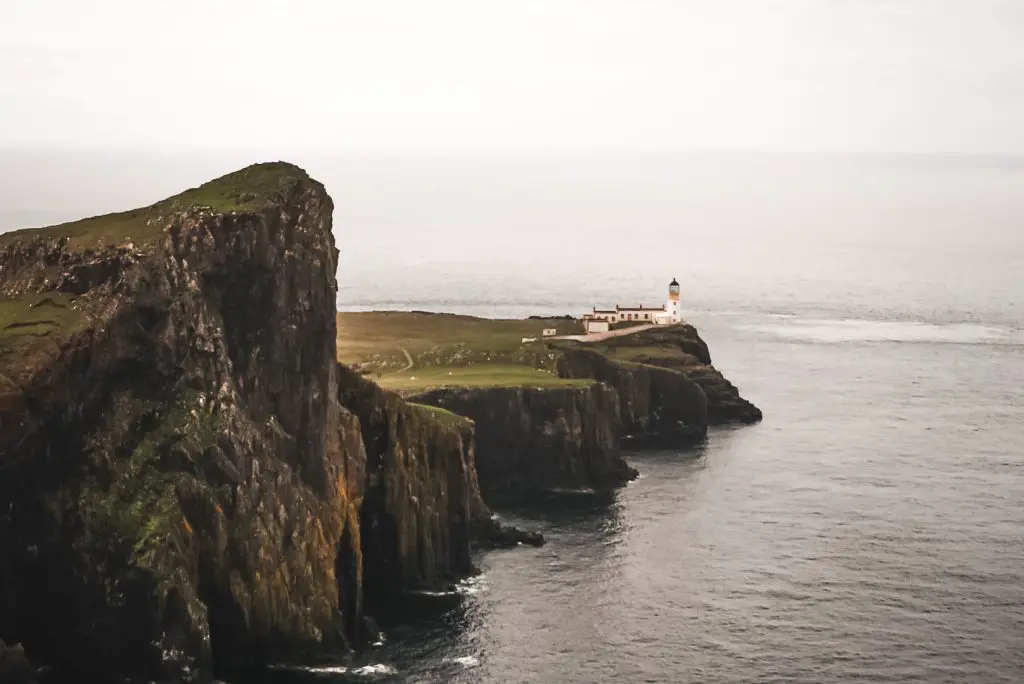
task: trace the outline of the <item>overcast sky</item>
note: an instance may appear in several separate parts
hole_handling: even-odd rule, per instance
[[[1024,0],[335,0],[1,0],[0,9],[0,144],[129,145],[184,147],[288,146],[326,151],[357,148],[422,149],[535,148],[775,148],[799,150],[906,150],[918,152],[1024,153]]]

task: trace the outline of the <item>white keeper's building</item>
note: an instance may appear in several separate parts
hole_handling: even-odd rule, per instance
[[[583,315],[581,319],[587,332],[607,332],[612,325],[623,322],[635,322],[645,324],[668,325],[677,324],[682,321],[679,309],[680,289],[678,281],[674,277],[669,286],[668,296],[665,304],[661,307],[621,307],[617,304],[614,309],[600,310],[595,307],[591,313]]]

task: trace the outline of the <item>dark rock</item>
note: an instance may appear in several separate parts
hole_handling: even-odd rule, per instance
[[[545,545],[545,539],[541,533],[522,529],[514,526],[503,524],[495,516],[477,520],[474,526],[474,547],[481,549],[510,548],[522,545],[538,547]]]
[[[363,615],[360,625],[359,636],[362,643],[372,646],[382,643],[385,639],[384,633],[373,618],[368,615]]]
[[[207,480],[212,483],[227,485],[238,485],[244,480],[237,467],[230,461],[222,448],[216,445],[211,445],[204,450],[202,457],[201,466]]]
[[[676,434],[683,440],[699,438],[703,435],[702,425],[717,425],[729,423],[754,423],[762,420],[762,411],[739,395],[739,390],[712,365],[707,345],[692,325],[683,324],[668,327],[648,329],[629,335],[611,338],[595,345],[581,344],[567,346],[559,363],[559,375],[571,378],[593,378],[609,384],[617,389],[622,400],[623,425],[625,434],[636,438],[637,443],[644,441],[660,445],[671,443],[671,435]]]
[[[485,495],[505,496],[512,492],[529,493],[557,488],[606,490],[622,486],[638,475],[622,458],[618,451],[619,405],[615,391],[599,382],[590,385],[537,388],[439,389],[411,397],[412,401],[440,407],[472,419],[476,426],[477,451],[476,466],[481,488]]]
[[[35,684],[38,680],[37,672],[28,659],[20,643],[8,646],[0,639],[0,684]]]
[[[162,449],[162,454],[159,465],[161,469],[172,472],[177,471],[187,472],[192,475],[197,474],[197,468],[192,455],[184,444],[180,443],[173,443],[168,445],[164,445]]]
[[[472,522],[475,516],[487,514],[476,482],[474,425],[467,419],[427,407],[410,404],[344,366],[339,366],[339,397],[342,405],[357,417],[366,451],[366,483],[360,515],[360,534],[363,541],[363,572],[366,609],[372,613],[384,604],[390,604],[400,590],[442,587],[454,578],[465,576],[472,570],[469,548]]]
[[[566,349],[558,361],[558,375],[568,378],[592,378],[608,385],[616,390],[620,401],[621,430],[624,437],[637,436],[660,439],[664,444],[673,444],[672,438],[678,438],[676,446],[691,443],[705,435],[707,423],[707,399],[699,385],[683,373],[648,365],[620,362],[583,346]]]

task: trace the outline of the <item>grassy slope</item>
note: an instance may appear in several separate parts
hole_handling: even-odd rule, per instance
[[[289,195],[299,181],[308,180],[308,175],[301,168],[282,162],[253,165],[226,175],[149,206],[122,212],[93,217],[54,226],[21,230],[0,234],[0,250],[21,238],[38,237],[68,237],[70,250],[110,245],[132,240],[137,247],[159,237],[164,225],[158,218],[195,207],[207,207],[218,213],[241,212],[256,212],[279,203]]]
[[[454,413],[443,408],[430,405],[411,402],[407,402],[407,405],[416,411],[420,411],[423,414],[429,416],[443,425],[450,426],[472,426],[473,421],[466,417]]]
[[[673,326],[669,327],[642,330],[634,334],[610,338],[602,341],[587,343],[586,347],[615,360],[628,363],[636,363],[677,370],[687,369],[704,364],[700,360],[683,350],[683,345],[690,337],[692,330],[687,326]],[[580,344],[572,341],[555,341],[553,346],[558,347]]]
[[[524,337],[540,337],[544,328],[555,328],[561,335],[578,333],[578,322],[563,320],[497,320],[454,315],[410,312],[338,313],[338,358],[344,363],[361,365],[372,371],[371,377],[384,387],[402,392],[414,392],[441,387],[576,386],[590,381],[563,380],[552,374],[554,356],[542,341],[522,343]],[[402,370],[407,364],[403,349],[414,361],[412,369]]]
[[[217,212],[235,212],[258,211],[283,201],[307,175],[303,170],[289,164],[278,162],[251,166],[216,179],[150,206],[125,212],[95,217],[50,227],[14,231],[0,235],[0,252],[26,239],[68,237],[68,250],[79,251],[91,248],[102,248],[129,241],[140,247],[157,240],[167,222],[157,218],[195,207],[208,207]],[[57,356],[73,334],[89,327],[90,319],[81,304],[76,304],[66,294],[52,292],[44,294],[34,294],[14,299],[0,299],[0,380],[5,376],[16,383]]]
[[[46,360],[60,353],[61,346],[69,337],[87,326],[89,319],[66,294],[55,293],[43,295],[34,295],[12,300],[0,300],[0,379],[5,377],[19,385],[36,369],[45,364]]]
[[[470,366],[433,367],[422,369],[412,369],[403,373],[395,373],[381,378],[380,382],[384,387],[400,392],[411,392],[442,387],[464,387],[471,388],[516,387],[585,386],[591,384],[591,380],[564,380],[550,372],[525,365],[501,364],[481,364]]]

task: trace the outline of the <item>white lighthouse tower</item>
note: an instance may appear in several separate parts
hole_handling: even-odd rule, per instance
[[[669,286],[669,290],[665,310],[668,315],[670,321],[674,324],[682,322],[680,311],[680,285],[674,277]]]

